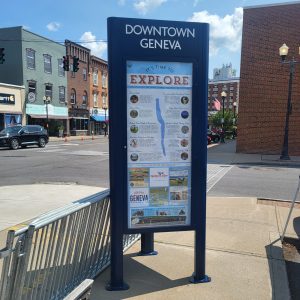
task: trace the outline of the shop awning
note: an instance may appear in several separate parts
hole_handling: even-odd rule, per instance
[[[105,116],[97,115],[92,115],[91,117],[94,121],[99,122],[104,122],[105,120]],[[108,119],[106,116],[106,121],[108,121]]]
[[[60,116],[50,115],[49,114],[48,119],[69,119],[69,117],[67,116]],[[48,118],[46,117],[48,116],[35,114],[30,114],[31,119],[32,118],[44,119]]]

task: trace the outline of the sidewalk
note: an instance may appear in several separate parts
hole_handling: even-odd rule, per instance
[[[268,165],[274,165],[292,167],[300,167],[300,156],[290,156],[291,160],[285,161],[280,160],[280,155],[271,155],[253,154],[235,153],[236,145],[236,140],[226,140],[226,144],[219,144],[209,149],[208,154],[208,162],[211,163],[241,164],[245,164]]]
[[[130,287],[128,291],[114,292],[105,291],[105,284],[109,281],[110,273],[109,268],[96,279],[93,287],[91,300],[110,299],[205,299],[213,300],[220,299],[290,299],[285,263],[283,259],[280,233],[288,212],[288,208],[257,204],[256,198],[209,198],[207,209],[207,235],[206,272],[212,279],[211,283],[199,284],[191,284],[188,280],[193,273],[194,251],[194,232],[155,233],[155,249],[160,253],[156,256],[141,257],[136,255],[140,249],[140,244],[136,243],[124,256],[124,280]],[[288,230],[288,235],[296,233],[291,224]],[[300,217],[300,210],[295,210],[294,214]]]
[[[129,249],[124,256],[124,281],[130,285],[129,291],[115,292],[109,292],[105,290],[105,285],[109,280],[109,268],[94,281],[91,300],[112,299],[204,299],[212,300],[257,299],[290,299],[286,269],[280,238],[289,209],[288,207],[258,204],[256,198],[237,198],[210,197],[207,201],[207,217],[206,272],[212,279],[211,283],[199,284],[192,284],[188,281],[193,272],[194,252],[194,232],[155,233],[155,249],[160,253],[156,256],[137,257],[140,248],[139,242]],[[102,189],[97,187],[70,185],[35,184],[24,186],[0,187],[0,230],[26,221],[36,217],[40,214],[97,192]],[[235,141],[215,146],[208,150],[208,162],[230,163],[250,163],[257,164],[264,163],[260,155],[234,154]],[[286,236],[300,238],[300,209],[294,209]]]
[[[84,135],[80,136],[76,136],[60,137],[56,137],[50,136],[49,138],[49,142],[67,142],[71,141],[86,140],[97,140],[101,139],[105,140],[106,138],[108,141],[108,136],[105,137],[104,135]]]

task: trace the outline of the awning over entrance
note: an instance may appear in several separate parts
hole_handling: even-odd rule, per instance
[[[97,115],[91,115],[91,117],[94,121],[99,122],[104,122],[105,120],[105,116]],[[106,118],[106,121],[108,121],[108,118]]]
[[[50,115],[49,114],[48,119],[69,119],[69,117],[67,116],[58,116]],[[30,114],[31,119],[32,118],[44,119],[48,118],[46,117],[48,116],[35,114]]]

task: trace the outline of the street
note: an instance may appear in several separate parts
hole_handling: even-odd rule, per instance
[[[0,163],[1,167],[0,182],[0,186],[20,184],[47,183],[58,184],[75,184],[99,187],[109,187],[108,147],[108,139],[102,139],[90,140],[86,139],[66,142],[50,142],[45,148],[31,147],[15,151],[2,148],[0,150]],[[214,196],[257,197],[277,199],[292,199],[297,185],[299,173],[299,169],[279,166],[249,165],[231,165],[227,162],[222,160],[222,154],[218,162],[209,158],[211,153],[218,151],[224,146],[217,145],[208,149],[208,159],[207,186],[208,196]]]

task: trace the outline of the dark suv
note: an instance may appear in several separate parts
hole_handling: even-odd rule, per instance
[[[0,147],[9,147],[14,150],[18,149],[20,146],[23,148],[30,145],[37,145],[43,148],[48,142],[48,134],[46,130],[41,126],[37,125],[27,125],[25,126],[16,126],[10,127],[3,129],[0,133]]]

